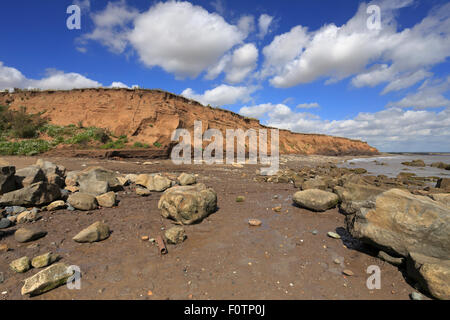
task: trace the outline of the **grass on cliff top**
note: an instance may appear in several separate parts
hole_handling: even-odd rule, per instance
[[[128,140],[125,134],[117,138],[107,130],[95,127],[83,127],[81,122],[77,125],[60,126],[49,124],[47,119],[42,117],[42,114],[37,114],[27,113],[25,106],[16,111],[4,106],[0,106],[0,155],[34,155],[48,151],[60,145],[75,146],[83,148],[120,149],[126,147]],[[137,148],[149,148],[147,144],[136,142],[133,146]]]

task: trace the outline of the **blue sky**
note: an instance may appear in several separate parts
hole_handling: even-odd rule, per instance
[[[332,0],[224,1],[218,0],[180,1],[116,0],[30,1],[3,1],[0,19],[3,40],[0,52],[0,89],[13,88],[69,89],[75,87],[122,86],[164,89],[212,105],[232,110],[246,116],[258,118],[264,124],[300,132],[322,133],[364,140],[383,151],[450,151],[450,62],[450,4],[440,0],[340,1]],[[66,27],[67,7],[76,3],[81,9],[81,30],[70,30]],[[366,21],[373,15],[366,9],[372,5],[378,6],[380,15],[380,28]]]

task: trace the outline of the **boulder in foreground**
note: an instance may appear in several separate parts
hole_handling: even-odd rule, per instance
[[[25,279],[25,283],[21,290],[21,295],[29,294],[33,296],[44,293],[66,283],[68,278],[72,276],[74,272],[69,267],[62,263],[59,263],[52,265],[29,278]]]
[[[39,206],[47,204],[59,199],[61,196],[60,188],[56,185],[45,182],[39,182],[32,184],[29,186],[18,190],[3,194],[0,199],[0,206]]]
[[[208,188],[203,184],[197,184],[192,186],[175,186],[165,191],[159,200],[158,207],[161,211],[163,217],[172,219],[182,224],[187,225],[202,221],[205,217],[217,210],[217,194],[212,188]]]

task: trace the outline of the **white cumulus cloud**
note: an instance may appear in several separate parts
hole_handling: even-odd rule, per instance
[[[236,103],[240,101],[245,102],[250,100],[250,94],[257,89],[253,87],[235,86],[231,86],[223,84],[210,90],[206,90],[203,94],[199,94],[190,88],[185,89],[181,94],[183,96],[197,101],[205,105],[219,106],[228,105]]]

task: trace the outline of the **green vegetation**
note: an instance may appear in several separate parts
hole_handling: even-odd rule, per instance
[[[121,149],[127,146],[128,140],[126,135],[116,137],[111,133],[104,129],[93,127],[84,127],[83,122],[79,121],[77,125],[59,126],[48,123],[47,119],[43,118],[41,114],[28,114],[25,107],[20,108],[18,111],[12,110],[5,106],[0,106],[0,155],[34,155],[48,151],[59,145],[72,145],[81,148]],[[148,148],[150,145],[139,142],[134,143],[134,148]]]
[[[162,147],[162,144],[158,142],[154,142],[153,144],[154,146],[159,148]]]
[[[135,142],[133,146],[133,147],[138,148],[149,148],[149,145],[144,143],[139,142]]]

